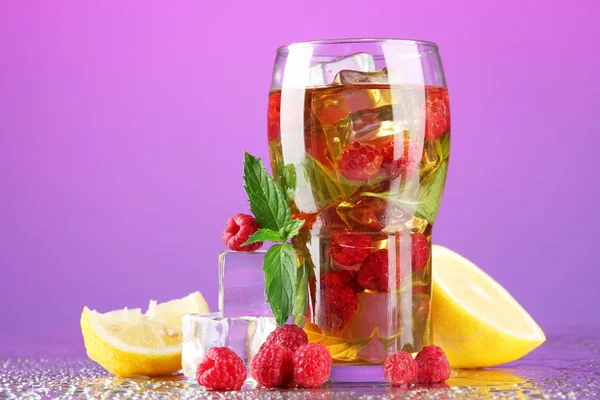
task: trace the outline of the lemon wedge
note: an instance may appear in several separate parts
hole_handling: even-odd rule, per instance
[[[196,292],[184,298],[161,304],[152,301],[147,313],[143,314],[140,309],[121,309],[102,314],[85,306],[81,316],[81,327],[88,356],[110,372],[118,376],[132,376],[136,375],[155,376],[168,375],[181,369],[181,316],[186,313],[204,313],[210,311],[200,293]]]
[[[453,368],[476,368],[487,367],[505,363],[519,359],[539,346],[545,341],[545,335],[539,326],[515,299],[499,284],[470,261],[445,247],[434,245],[432,249],[433,281],[432,316],[433,342],[444,350]]]
[[[200,292],[195,292],[181,299],[177,299],[165,302],[166,303],[158,303],[154,300],[150,301],[149,307],[145,315],[152,319],[160,321],[167,325],[174,326],[180,326],[181,322],[181,318],[183,314],[208,313],[210,312],[206,301]]]

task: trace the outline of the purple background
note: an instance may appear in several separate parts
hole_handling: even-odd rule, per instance
[[[560,1],[541,5],[519,1],[354,1],[333,2],[307,1],[48,2],[0,1],[0,338],[78,335],[79,315],[84,305],[104,311],[125,306],[146,306],[148,299],[167,300],[201,289],[214,309],[217,305],[217,253],[223,249],[219,235],[229,215],[248,210],[241,179],[243,149],[267,159],[266,130],[266,102],[276,47],[293,41],[341,37],[411,37],[439,43],[451,94],[453,131],[452,158],[447,186],[433,238],[476,262],[508,289],[546,330],[558,325],[592,325],[600,323],[599,263],[593,249],[599,235],[598,186],[599,57],[600,5],[597,1]]]

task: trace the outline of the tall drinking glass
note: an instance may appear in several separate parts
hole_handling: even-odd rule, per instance
[[[380,366],[390,354],[400,350],[413,353],[431,343],[430,309],[431,287],[431,237],[445,182],[449,158],[450,120],[448,93],[437,46],[429,42],[393,39],[345,39],[291,44],[278,48],[268,105],[268,138],[272,170],[280,185],[285,188],[294,218],[305,220],[305,227],[292,242],[299,256],[299,294],[294,308],[295,321],[303,326],[310,340],[327,346],[334,360],[333,381],[371,381],[383,379]]]

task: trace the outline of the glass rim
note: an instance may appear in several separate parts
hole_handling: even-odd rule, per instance
[[[357,44],[380,44],[385,43],[404,44],[421,45],[430,47],[438,50],[438,45],[434,42],[422,40],[403,38],[342,38],[338,39],[329,39],[306,41],[294,42],[277,47],[277,53],[280,54],[290,49],[299,48],[316,47],[326,45]]]

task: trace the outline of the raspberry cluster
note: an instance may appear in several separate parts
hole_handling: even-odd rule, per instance
[[[367,234],[342,231],[337,231],[332,235],[331,256],[335,264],[340,270],[349,271],[357,269],[356,282],[364,289],[374,291],[388,291],[398,286],[400,278],[400,265],[397,265],[393,275],[395,280],[395,286],[390,284],[389,280],[390,270],[388,263],[388,249],[376,249],[371,238]],[[427,265],[430,255],[429,241],[424,234],[417,232],[411,235],[411,256],[412,268],[416,271],[422,272]],[[350,284],[352,280],[348,279],[340,283]]]
[[[364,181],[374,177],[383,171],[391,181],[401,176],[405,179],[414,179],[417,175],[418,167],[423,155],[423,145],[409,138],[398,138],[394,136],[376,146],[356,141],[350,143],[344,147],[337,161],[337,167],[342,176],[349,180]],[[434,140],[444,135],[449,129],[449,121],[446,102],[441,98],[433,98],[428,101],[426,134],[427,140]]]
[[[335,334],[342,332],[351,322],[358,310],[358,298],[356,294],[365,290],[381,292],[395,291],[400,286],[401,272],[399,259],[404,259],[403,254],[396,258],[396,265],[389,265],[389,254],[387,249],[377,249],[371,237],[363,233],[341,230],[333,233],[331,237],[330,253],[335,270],[329,271],[324,271],[320,279],[321,287],[322,305],[323,309],[319,312],[317,323],[322,330]],[[427,265],[430,255],[430,248],[428,239],[424,234],[418,232],[411,234],[411,252],[410,257],[413,271],[422,272]]]
[[[442,349],[434,345],[424,347],[414,360],[409,353],[400,351],[388,357],[384,365],[384,377],[394,386],[408,385],[414,382],[425,384],[441,383],[447,380],[450,376],[450,367],[446,356]]]
[[[295,325],[284,325],[271,333],[251,361],[250,370],[251,375],[262,387],[286,387],[317,388],[327,381],[330,375],[332,366],[332,359],[328,350],[322,344],[309,343],[306,333],[299,327]],[[208,351],[199,365],[196,374],[198,383],[210,390],[240,390],[247,374],[243,361],[234,352],[226,347],[212,348]]]
[[[325,346],[315,343],[309,343],[306,335],[301,328],[295,325],[285,325],[272,332],[251,361],[250,374],[261,386],[269,388],[284,387],[318,388],[328,380],[332,366],[332,357]],[[450,377],[450,367],[446,356],[442,349],[434,345],[423,347],[415,359],[408,353],[400,351],[388,357],[383,366],[384,376],[389,383],[395,386],[409,385],[415,382],[422,384],[441,384]],[[243,361],[230,349],[223,347],[209,349],[199,366],[196,374],[198,383],[210,390],[240,390],[247,374]]]
[[[302,329],[295,325],[284,325],[271,333],[251,362],[251,375],[262,387],[284,387],[295,386],[305,388],[317,388],[327,381],[331,372],[332,360],[330,353],[322,344],[309,343],[306,335]]]

